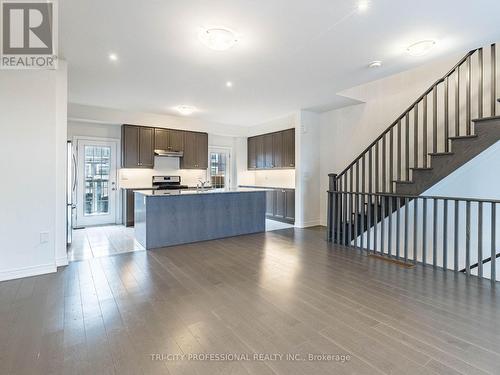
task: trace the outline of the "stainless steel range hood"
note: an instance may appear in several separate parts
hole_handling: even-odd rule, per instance
[[[154,152],[155,156],[168,157],[183,157],[183,151],[176,151],[168,149],[169,150],[159,149],[155,149]]]

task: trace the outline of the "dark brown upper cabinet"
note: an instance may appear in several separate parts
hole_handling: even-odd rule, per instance
[[[154,154],[153,150],[154,142],[154,128],[129,125],[124,125],[122,128],[122,168],[153,168],[154,164]]]
[[[283,149],[282,158],[283,156],[282,162],[283,168],[295,168],[295,129],[290,129],[283,132]]]
[[[284,131],[276,132],[248,138],[248,169],[295,169],[295,129],[290,129]]]
[[[154,149],[164,150],[171,151],[184,151],[184,131],[179,130],[167,129],[155,128],[155,145]]]
[[[257,165],[256,145],[256,141],[255,137],[253,137],[248,139],[248,157],[247,161],[248,165],[248,169],[256,169]]]
[[[181,169],[208,169],[208,134],[204,133],[190,132],[186,131],[184,134],[184,155],[181,159],[180,164]]]

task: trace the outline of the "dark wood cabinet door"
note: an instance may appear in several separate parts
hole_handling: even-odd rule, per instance
[[[295,190],[290,189],[286,189],[285,192],[285,219],[290,221],[294,221],[295,219]]]
[[[139,167],[147,167],[152,168],[154,165],[154,128],[139,127]]]
[[[184,149],[184,132],[180,130],[168,130],[169,134],[169,136],[168,149],[174,151],[183,151]]]
[[[283,132],[283,168],[295,168],[295,129],[290,129]]]
[[[168,149],[169,141],[169,130],[165,129],[160,129],[156,128],[155,131],[155,145],[154,149],[162,150],[166,150]]]
[[[274,216],[278,217],[276,218],[284,219],[286,214],[286,209],[285,190],[279,189],[280,190],[276,190],[276,195],[275,212]]]
[[[197,156],[196,167],[196,169],[208,169],[208,134],[204,133],[196,133]]]
[[[121,162],[123,168],[135,168],[139,167],[139,127],[134,126],[123,125],[122,128],[122,164]]]
[[[264,137],[262,136],[258,136],[256,137],[255,138],[256,160],[256,168],[259,169],[263,169],[265,168],[265,164],[264,143]]]
[[[266,192],[266,215],[270,216],[274,216],[275,206],[275,200],[276,192],[275,190],[271,190]]]
[[[196,142],[195,133],[191,132],[184,132],[184,154],[180,161],[180,165],[181,169],[194,169],[196,162]]]
[[[263,136],[264,140],[264,168],[269,169],[273,168],[273,135],[271,134],[267,134]]]
[[[256,146],[255,137],[250,137],[252,138],[248,138],[247,145],[247,165],[248,169],[254,169],[258,166],[257,165]]]
[[[283,166],[283,132],[277,132],[272,135],[273,141],[273,167],[276,168],[282,168]]]
[[[181,159],[181,164],[180,162],[181,169],[208,169],[208,136],[206,133],[184,132],[184,155]]]

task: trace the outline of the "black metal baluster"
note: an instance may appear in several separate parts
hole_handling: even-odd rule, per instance
[[[379,189],[379,142],[377,141],[375,145],[375,186],[374,193],[378,193]]]
[[[483,48],[478,49],[478,65],[479,63],[478,70],[479,77],[478,82],[478,118],[483,118],[483,111],[484,101],[483,97],[484,83],[484,71],[483,52]]]
[[[373,250],[375,254],[377,251],[378,241],[378,228],[379,208],[379,199],[378,195],[373,195],[374,201],[374,229]]]
[[[414,198],[414,218],[413,216],[414,224],[413,245],[413,260],[415,264],[417,263],[418,259],[418,211],[418,198]]]
[[[444,140],[445,152],[449,152],[449,79],[450,78],[446,77],[444,83],[444,119],[445,123],[444,124]]]
[[[405,176],[407,181],[409,181],[409,170],[410,166],[409,159],[410,155],[409,144],[410,121],[409,113],[408,111],[405,117]]]
[[[401,161],[402,157],[401,146],[402,141],[401,126],[401,120],[398,120],[397,125],[398,136],[397,143],[397,180],[401,182]]]
[[[423,198],[423,217],[422,238],[422,262],[425,266],[427,263],[427,198]]]
[[[437,141],[437,84],[433,89],[433,151],[435,154],[438,150]]]
[[[427,94],[423,99],[423,140],[422,144],[423,148],[422,154],[423,152],[423,167],[427,169],[428,163],[428,158],[427,147],[428,143],[427,124],[428,117],[427,108]]]
[[[457,67],[456,70],[455,92],[455,132],[454,136],[459,136],[460,134],[460,67]]]
[[[355,193],[353,194],[354,202],[354,247],[358,248],[358,235],[359,229],[358,231],[359,207],[359,194]]]
[[[444,198],[443,203],[443,256],[443,267],[446,271],[448,268],[448,215],[448,200]]]
[[[372,154],[372,148],[370,148],[369,151],[369,168],[368,172],[369,176],[368,175],[369,185],[369,192],[370,194],[373,193],[373,182],[372,169],[373,165]]]
[[[386,192],[387,187],[386,172],[386,146],[386,136],[384,133],[382,140],[382,148],[383,146],[382,155],[382,192]]]
[[[457,272],[459,271],[459,217],[459,201],[455,199],[454,221],[454,271]]]
[[[393,140],[393,131],[394,127],[391,127],[389,134],[389,143],[390,147],[389,152],[389,172],[390,188],[390,192],[393,193],[394,191],[394,185],[392,181],[394,180],[394,173],[393,169],[394,165],[394,152],[393,147],[394,149]]]
[[[414,158],[413,167],[417,169],[419,164],[418,159],[419,155],[418,150],[418,103],[417,103],[414,108]]]
[[[490,265],[491,263],[491,273],[490,271],[492,285],[495,285],[496,279],[496,203],[492,203],[491,206],[491,260]]]
[[[382,196],[381,197],[381,224],[380,243],[380,251],[382,254],[385,253],[384,247],[385,243],[384,239],[385,235],[385,228],[384,221],[386,215],[385,206],[385,202],[386,196],[384,195]]]
[[[400,199],[398,196],[395,201],[396,205],[396,254],[396,258],[399,259],[400,257],[400,208],[401,208],[400,203]],[[391,198],[390,197],[391,201],[393,200],[392,196]]]
[[[465,267],[467,276],[468,275],[470,275],[470,255],[471,257],[470,250],[470,201],[467,201],[466,204],[466,255],[466,267]]]
[[[392,257],[392,245],[393,241],[392,230],[392,215],[394,210],[393,209],[393,197],[391,196],[389,197],[388,198],[388,213],[389,211],[388,220],[388,225],[387,246],[387,253],[389,257]]]
[[[492,117],[496,115],[496,98],[497,100],[496,93],[496,45],[492,43],[491,48],[491,115]]]
[[[471,64],[470,62],[471,60],[469,55],[466,60],[467,67],[466,72],[466,135],[470,135],[471,133]]]
[[[408,233],[409,229],[408,222],[408,220],[409,198],[404,198],[405,205],[404,206],[405,211],[404,214],[404,261],[408,263]]]
[[[438,233],[437,235],[438,219],[438,208],[439,200],[435,199],[433,199],[433,266],[437,268],[437,239]]]
[[[479,202],[478,205],[478,275],[481,279],[483,276],[483,232],[482,228],[483,224],[483,202]]]
[[[361,216],[360,217],[360,225],[361,229],[360,234],[360,246],[363,251],[364,247],[364,243],[365,225],[365,213],[366,215],[365,206],[365,195],[364,193],[360,195],[361,202],[360,205]]]

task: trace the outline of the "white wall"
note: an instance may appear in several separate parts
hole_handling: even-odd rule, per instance
[[[2,136],[0,140],[0,171],[4,182],[1,187],[3,200],[0,218],[0,280],[5,280],[56,271],[56,263],[61,265],[66,263],[65,219],[66,149],[66,64],[60,61],[59,70],[55,71],[42,70],[38,71],[0,71],[0,123],[2,127]],[[47,233],[47,242],[41,243],[41,233]]]
[[[320,179],[320,150],[318,146],[320,139],[320,116],[316,113],[305,111],[301,111],[298,115],[298,125],[296,129],[296,226],[301,227],[308,227],[320,224],[320,187],[319,183]]]

